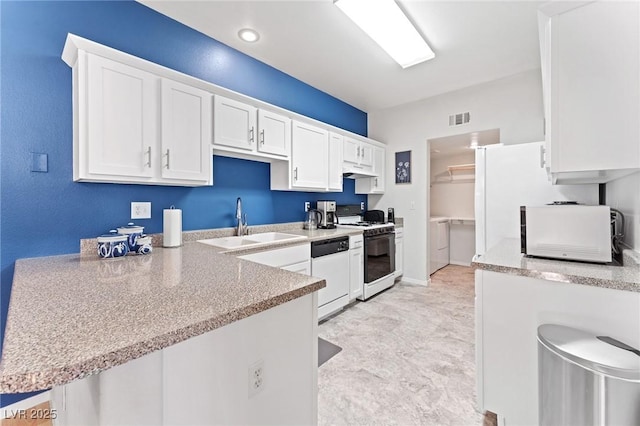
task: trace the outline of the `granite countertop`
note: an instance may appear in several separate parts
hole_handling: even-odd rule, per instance
[[[0,392],[11,393],[44,390],[99,372],[220,327],[321,289],[326,285],[324,280],[239,259],[236,255],[294,244],[276,244],[225,254],[218,248],[195,242],[187,242],[180,248],[155,248],[152,254],[100,260],[95,253],[95,248],[89,253],[17,260],[16,264],[0,372]],[[302,245],[314,239],[346,233],[342,231],[299,231],[310,238],[294,242]]]
[[[544,259],[525,256],[520,253],[520,241],[516,239],[505,239],[481,256],[475,258],[471,265],[476,268],[491,271],[525,276],[558,282],[580,284],[627,291],[640,292],[640,268],[637,254],[629,249],[625,251],[624,266],[601,265],[589,263]]]

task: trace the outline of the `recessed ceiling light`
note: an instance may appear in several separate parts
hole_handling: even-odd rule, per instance
[[[260,36],[258,32],[252,29],[248,28],[243,28],[245,29],[241,29],[238,33],[239,38],[244,41],[247,42],[251,43],[255,42],[259,40]]]
[[[397,62],[404,68],[435,58],[434,53],[420,34],[394,0],[335,0],[335,4],[355,23]]]

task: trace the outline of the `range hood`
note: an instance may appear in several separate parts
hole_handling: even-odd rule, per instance
[[[352,179],[369,178],[373,178],[380,176],[376,173],[355,168],[344,168],[343,171],[343,177]]]

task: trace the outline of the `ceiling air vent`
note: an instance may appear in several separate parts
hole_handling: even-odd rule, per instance
[[[469,123],[470,119],[470,113],[468,112],[463,112],[465,113],[460,113],[452,115],[449,116],[449,126],[456,126]]]

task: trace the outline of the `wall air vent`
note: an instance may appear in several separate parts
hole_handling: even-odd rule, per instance
[[[470,119],[470,113],[468,112],[463,112],[465,113],[461,113],[450,115],[449,118],[449,126],[456,126],[469,123]]]

